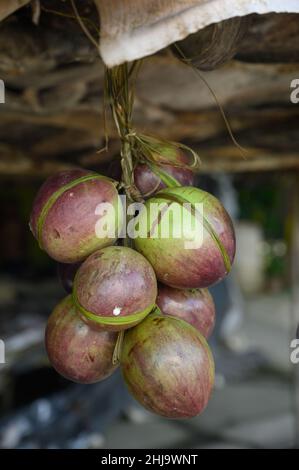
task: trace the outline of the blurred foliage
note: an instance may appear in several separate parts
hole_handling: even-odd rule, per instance
[[[240,214],[240,218],[257,222],[263,229],[266,239],[271,238],[284,238],[284,224],[282,223],[283,209],[281,206],[281,190],[275,183],[269,184],[256,185],[254,188],[250,187],[240,188],[239,193]]]
[[[287,223],[289,219],[288,189],[290,180],[287,176],[276,173],[275,174],[253,175],[246,176],[246,181],[243,177],[237,182],[236,187],[238,189],[240,217],[241,220],[250,220],[259,224],[262,228],[264,233],[265,239],[270,245],[270,250],[266,257],[265,269],[267,276],[273,278],[286,276],[287,270],[287,252],[289,237],[287,236],[288,228]],[[275,240],[280,240],[286,242],[286,253],[276,253],[272,246]]]
[[[266,273],[268,277],[277,278],[275,277],[280,277],[285,274],[286,270],[286,258],[283,256],[278,256],[272,253],[271,254],[267,256],[266,263]]]

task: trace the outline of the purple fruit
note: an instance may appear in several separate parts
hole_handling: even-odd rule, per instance
[[[118,210],[121,203],[114,182],[107,178],[90,171],[78,169],[61,172],[47,179],[40,189],[34,202],[30,220],[30,227],[35,237],[39,242],[40,246],[54,259],[62,263],[75,263],[82,260],[99,248],[113,244],[117,236],[118,227],[122,224],[122,212]],[[110,211],[107,220],[108,226],[113,228],[113,236],[104,234],[100,237],[96,230],[97,223],[101,217],[98,211],[100,203],[110,203],[115,211]]]
[[[153,195],[166,186],[162,181],[160,177],[151,170],[147,164],[140,164],[135,167],[134,173],[134,181],[136,186],[140,192],[143,197],[148,197]],[[194,183],[194,173],[190,169],[186,168],[178,167],[170,165],[160,164],[158,167],[158,169],[166,173],[174,178],[183,186],[192,186]]]
[[[200,288],[207,287],[223,279],[229,273],[235,254],[235,236],[232,222],[228,214],[218,199],[206,192],[194,187],[176,187],[162,190],[153,197],[146,201],[145,207],[138,216],[138,235],[135,240],[135,248],[146,257],[153,267],[159,281],[171,287],[182,288]]]
[[[129,390],[138,402],[148,410],[168,418],[188,418],[196,416],[203,411],[207,404],[214,384],[214,361],[208,345],[203,336],[191,325],[180,319],[168,316],[163,316],[158,313],[153,313],[138,325],[125,333],[120,361],[123,375]]]
[[[48,319],[45,338],[46,348],[50,362],[59,374],[72,381],[87,384],[100,381],[111,375],[115,370],[117,366],[112,363],[113,355],[118,335],[110,332],[92,330],[81,318],[73,304],[71,296],[68,296],[58,304]]]
[[[136,186],[144,198],[151,196],[161,189],[166,187],[166,185],[162,180],[159,171],[161,171],[173,177],[181,186],[188,186],[194,184],[194,174],[190,167],[190,157],[175,144],[166,142],[160,142],[150,139],[150,145],[152,161],[148,163],[139,163],[136,167],[134,173],[134,181]]]
[[[57,266],[57,271],[60,282],[64,289],[68,294],[72,292],[73,283],[75,275],[77,271],[81,264],[82,263],[66,264],[62,263],[58,263]]]
[[[145,318],[154,308],[157,295],[157,283],[154,271],[148,261],[141,255],[130,248],[113,246],[105,248],[94,253],[82,264],[77,273],[74,281],[73,298],[83,317],[93,325],[113,331],[119,331],[132,327]]]
[[[176,289],[160,284],[158,288],[157,306],[158,306],[163,314],[176,317],[186,321],[196,328],[206,339],[210,336],[213,330],[215,321],[215,306],[212,297],[207,289]]]

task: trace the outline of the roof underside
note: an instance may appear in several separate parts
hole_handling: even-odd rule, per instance
[[[299,0],[293,0],[202,0],[183,0],[179,2],[172,0],[125,0],[115,0],[111,2],[104,0],[95,0],[99,10],[101,19],[101,32],[100,53],[107,66],[111,67],[127,61],[135,60],[152,54],[173,43],[186,37],[210,24],[219,22],[223,20],[238,16],[243,16],[254,13],[262,14],[272,12],[282,12],[299,13]]]

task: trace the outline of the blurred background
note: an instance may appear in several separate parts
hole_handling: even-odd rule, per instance
[[[189,421],[169,421],[144,412],[129,396],[118,372],[103,383],[85,386],[74,384],[60,377],[49,365],[44,348],[44,329],[47,318],[59,300],[65,295],[57,277],[57,266],[39,248],[29,230],[28,224],[31,205],[37,190],[47,176],[57,171],[78,165],[106,173],[112,160],[118,158],[119,146],[116,133],[108,116],[106,126],[110,138],[108,150],[98,153],[105,145],[103,106],[103,65],[97,51],[79,26],[69,2],[41,0],[5,15],[0,8],[0,78],[5,82],[5,103],[0,104],[0,338],[5,343],[5,363],[0,365],[0,448],[286,448],[299,446],[298,371],[290,360],[290,341],[296,337],[297,292],[299,148],[298,129],[299,106],[290,102],[290,83],[293,78],[299,78],[299,29],[297,15],[250,15],[244,36],[238,40],[238,46],[222,67],[203,74],[224,108],[237,139],[247,151],[244,156],[230,138],[219,108],[205,83],[167,49],[143,61],[136,89],[135,121],[137,129],[188,144],[199,152],[202,162],[197,184],[220,198],[234,220],[237,238],[237,255],[233,271],[227,280],[211,289],[217,307],[217,324],[210,342],[216,360],[216,383],[211,401],[202,415]],[[79,14],[90,19],[90,30],[93,35],[99,27],[94,3],[78,2]]]

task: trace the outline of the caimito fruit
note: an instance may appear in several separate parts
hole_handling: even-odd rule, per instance
[[[113,246],[97,251],[85,260],[78,270],[74,281],[73,294],[74,302],[80,311],[83,318],[95,327],[102,328],[113,331],[120,331],[134,326],[153,310],[157,295],[157,283],[154,271],[149,262],[139,253],[129,247]]]
[[[85,384],[94,383],[104,379],[111,375],[115,370],[117,366],[113,364],[113,357],[118,335],[111,332],[94,330],[82,320],[72,301],[71,296],[68,296],[59,303],[49,317],[46,329],[45,340],[46,348],[49,359],[52,365],[59,374],[72,381]]]
[[[137,165],[134,171],[134,182],[143,197],[146,198],[156,193],[160,190],[166,187],[159,174],[152,169],[145,163]],[[163,172],[174,178],[180,185],[185,186],[193,186],[195,178],[194,174],[191,169],[174,166],[167,164],[160,164],[157,168],[158,170]]]
[[[122,225],[122,218],[121,202],[114,182],[108,178],[93,172],[78,168],[71,170],[63,171],[48,178],[41,187],[34,201],[30,219],[30,228],[41,247],[55,260],[62,263],[75,263],[81,261],[96,250],[105,246],[112,245],[117,237],[119,227]],[[99,219],[105,215],[106,231],[96,230]],[[104,214],[104,206],[107,202],[113,209]]]
[[[124,340],[120,360],[123,376],[129,390],[136,400],[147,409],[159,415],[169,418],[188,418],[196,416],[203,411],[207,404],[214,384],[214,361],[208,345],[204,337],[192,326],[183,320],[169,316],[165,316],[156,312],[149,315],[145,320],[135,327],[125,332]]]
[[[227,212],[219,200],[210,194],[200,189],[192,187],[177,187],[162,190],[146,201],[144,208],[140,212],[137,219],[138,231],[135,241],[135,248],[147,258],[153,267],[159,281],[171,287],[182,288],[204,288],[216,283],[223,279],[229,273],[235,254],[235,236],[232,222]]]
[[[209,289],[179,289],[173,288],[160,284],[158,287],[157,305],[163,314],[173,316],[181,319],[189,323],[197,329],[206,339],[210,336],[213,330],[215,322],[215,305],[212,297],[208,290]]]
[[[190,186],[194,184],[195,176],[190,166],[190,157],[178,146],[170,142],[159,142],[152,141],[150,145],[152,162],[138,163],[135,168],[134,173],[134,182],[143,197],[146,198],[154,194],[167,186],[161,177],[161,172],[174,178],[181,186]]]

